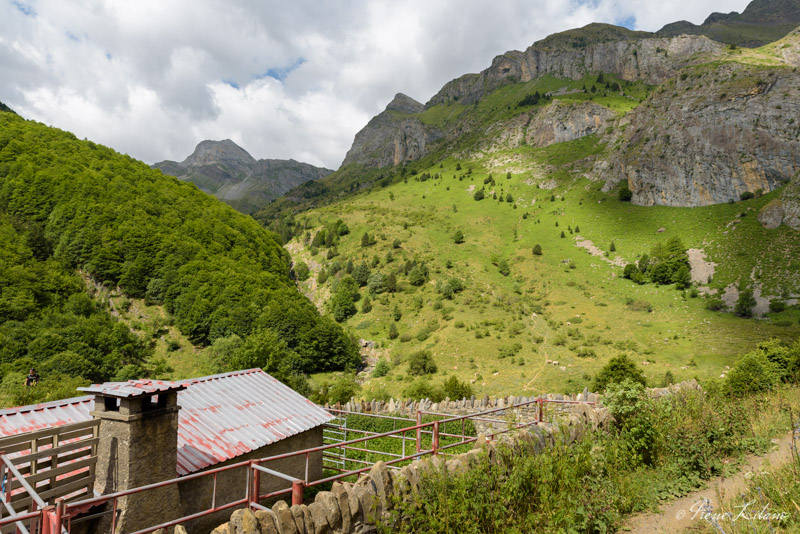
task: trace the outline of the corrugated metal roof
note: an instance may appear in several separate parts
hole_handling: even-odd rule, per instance
[[[26,406],[0,410],[0,436],[9,436],[72,423],[82,422],[91,419],[89,413],[94,407],[94,395],[73,398]]]
[[[187,474],[246,453],[321,425],[334,418],[329,413],[260,369],[241,371],[181,381],[188,388],[178,393],[178,403],[182,408],[179,414],[178,457],[178,474]]]
[[[171,390],[180,390],[185,389],[185,386],[176,382],[144,379],[130,380],[126,382],[108,382],[101,384],[94,384],[90,386],[77,388],[78,390],[93,394],[113,397],[124,398],[146,395],[152,395]]]
[[[162,384],[178,385],[186,388],[178,392],[179,417],[177,474],[185,475],[233,458],[321,425],[334,418],[329,413],[260,369],[252,369]],[[86,396],[41,404],[0,410],[0,435],[6,436],[91,419],[90,413],[94,408],[94,396]]]

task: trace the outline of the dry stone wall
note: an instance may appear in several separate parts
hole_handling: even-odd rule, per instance
[[[536,454],[555,443],[556,436],[562,436],[570,443],[578,439],[589,429],[602,427],[611,421],[607,409],[600,405],[601,396],[586,392],[578,395],[551,395],[552,399],[598,402],[595,407],[584,402],[573,405],[554,421],[535,424],[514,432],[500,435],[497,440],[488,440],[484,434],[479,435],[472,450],[445,458],[441,456],[428,456],[414,461],[400,469],[392,469],[382,462],[377,463],[355,483],[335,481],[330,491],[320,491],[311,504],[291,505],[279,500],[268,510],[241,509],[234,512],[229,521],[215,529],[211,534],[377,534],[377,525],[381,520],[388,521],[394,504],[408,498],[418,492],[420,480],[426,471],[446,469],[452,473],[462,472],[476,465],[483,454],[487,454],[490,462],[497,463],[510,456],[497,453],[499,446],[514,449],[515,456]],[[452,413],[461,411],[473,413],[535,399],[531,397],[510,397],[493,399],[465,399],[435,403],[428,401],[348,402],[342,408],[364,413],[411,414],[417,409]],[[696,381],[691,380],[665,388],[648,389],[648,394],[655,399],[682,390],[701,388]]]

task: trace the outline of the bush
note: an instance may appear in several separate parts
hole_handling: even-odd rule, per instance
[[[372,310],[372,306],[371,301],[368,296],[365,296],[362,302],[361,307],[361,313],[368,313]]]
[[[532,253],[532,254],[537,256],[541,256],[543,253],[541,245],[537,244],[533,246]]]
[[[505,259],[498,261],[498,271],[504,276],[508,276],[510,273],[510,269],[508,264],[506,260]]]
[[[639,273],[639,271],[638,267],[634,264],[627,264],[624,269],[623,273],[623,277],[627,279],[632,279],[635,273]]]
[[[473,389],[470,384],[458,380],[457,376],[452,376],[443,382],[443,389],[446,396],[453,400],[458,400],[470,397],[474,394]]]
[[[753,309],[757,303],[752,291],[749,287],[740,291],[738,299],[734,307],[734,314],[740,317],[752,317],[753,313]]]
[[[409,367],[409,373],[414,376],[418,376],[436,373],[438,369],[433,359],[432,354],[428,351],[423,350],[411,354],[408,359]]]
[[[473,195],[474,200],[479,201],[484,199],[485,195],[484,189],[482,188],[476,190]]]
[[[406,332],[404,332],[404,333],[400,335],[399,340],[401,343],[405,343],[411,341],[413,338],[410,333]]]
[[[620,187],[618,194],[618,198],[620,201],[627,202],[631,201],[633,194],[628,185],[627,181],[623,181]]]
[[[464,241],[464,234],[461,230],[457,230],[453,236],[453,240],[455,244],[462,244]]]
[[[723,393],[735,397],[743,397],[750,394],[768,390],[776,386],[778,382],[778,373],[776,367],[762,351],[754,351],[743,356],[729,372],[723,387]]]
[[[747,200],[751,199],[755,197],[755,193],[748,191],[744,192],[740,195],[740,200],[744,201]]]
[[[778,299],[770,300],[769,307],[770,311],[774,313],[779,313],[785,310],[787,304],[782,300]]]
[[[709,298],[706,304],[706,308],[711,311],[719,311],[725,309],[725,302],[719,297]]]
[[[399,333],[395,322],[391,322],[388,331],[388,336],[390,340],[392,340],[396,339],[399,335]]]
[[[434,402],[439,402],[444,399],[445,395],[444,391],[442,389],[431,384],[429,380],[422,379],[418,379],[405,389],[403,393],[405,397],[411,398],[419,400],[427,398]]]
[[[393,309],[392,314],[393,320],[396,322],[400,321],[402,317],[402,312],[397,304],[396,304]]]
[[[596,377],[594,383],[594,391],[604,391],[609,385],[621,383],[628,379],[646,386],[646,380],[642,371],[634,362],[630,360],[626,354],[612,358],[600,371]]]
[[[387,375],[390,370],[390,366],[388,362],[385,358],[381,358],[377,361],[371,377],[378,378],[383,377]]]

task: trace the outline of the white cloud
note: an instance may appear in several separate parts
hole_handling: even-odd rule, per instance
[[[685,18],[698,24],[712,11],[742,11],[747,1],[676,0],[665,4],[639,0],[537,1],[439,0],[321,2],[310,0],[283,2],[204,0],[187,1],[43,0],[0,0],[0,100],[26,116],[73,132],[149,162],[187,157],[200,140],[231,138],[258,158],[291,158],[336,169],[358,130],[400,91],[424,102],[451,78],[486,68],[497,53],[525,48],[548,34],[593,22],[635,21],[636,29],[655,30],[666,23]],[[283,80],[264,75],[271,71]]]

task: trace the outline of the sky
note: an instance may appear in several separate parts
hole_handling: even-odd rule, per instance
[[[151,164],[166,159],[181,161],[190,155],[199,141],[231,139],[257,158],[293,159],[334,169],[339,167],[357,132],[401,91],[424,104],[450,79],[488,67],[493,57],[509,50],[522,50],[549,34],[595,22],[619,24],[637,30],[655,31],[668,22],[687,20],[700,24],[712,11],[742,11],[748,0],[463,0],[135,0],[0,0],[0,100],[24,116],[106,145]]]

